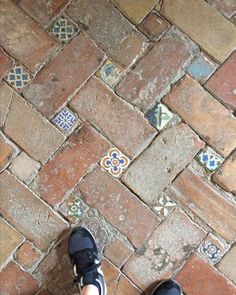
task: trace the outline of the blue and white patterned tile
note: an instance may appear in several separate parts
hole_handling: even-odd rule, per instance
[[[32,80],[32,76],[22,65],[18,64],[17,64],[13,66],[9,72],[5,75],[4,80],[16,90],[19,92],[20,92],[22,88],[23,88]]]
[[[58,128],[64,132],[68,132],[75,126],[78,121],[78,117],[72,111],[67,108],[64,108],[54,117],[52,121]]]
[[[117,178],[121,176],[124,170],[126,170],[130,163],[130,162],[129,158],[116,148],[111,148],[108,152],[103,158],[100,162],[100,165],[112,175],[112,176]]]
[[[209,149],[204,149],[200,151],[200,152],[196,157],[197,161],[206,169],[211,172],[214,172],[223,162],[223,158],[212,150],[213,149],[207,148]]]
[[[173,118],[173,114],[172,113],[164,104],[160,103],[159,104],[155,106],[150,110],[147,112],[146,116],[150,123],[159,131],[160,131],[165,128],[172,119]]]
[[[63,43],[65,43],[69,41],[75,34],[78,30],[78,29],[75,24],[72,23],[68,18],[64,16],[60,16],[60,18],[56,20],[53,24],[50,29],[50,31],[57,39]]]
[[[175,202],[167,195],[163,192],[158,196],[156,203],[152,207],[155,212],[163,219],[164,218],[177,206]]]
[[[97,76],[100,78],[107,84],[111,87],[114,87],[120,79],[121,78],[124,71],[118,64],[113,61],[109,59],[108,59],[100,69],[97,73]]]

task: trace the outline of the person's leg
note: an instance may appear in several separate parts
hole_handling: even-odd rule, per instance
[[[80,295],[99,295],[99,291],[97,287],[93,285],[86,285],[88,286],[84,286],[84,288],[82,290]]]

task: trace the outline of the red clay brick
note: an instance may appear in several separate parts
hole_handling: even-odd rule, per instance
[[[64,7],[68,2],[68,0],[55,0],[51,1],[45,0],[18,0],[19,4],[20,7],[28,14],[43,26],[48,26],[52,20]]]
[[[67,227],[67,223],[49,207],[44,203],[35,195],[12,176],[6,171],[0,174],[1,192],[1,204],[0,213],[12,224],[29,240],[33,241],[38,248],[42,250],[46,250],[51,242],[59,237],[64,232]]]
[[[141,291],[140,291],[129,281],[123,276],[121,276],[118,283],[116,288],[115,291],[114,295],[122,295],[126,294],[131,295],[141,295]]]
[[[9,71],[13,64],[13,60],[4,52],[2,48],[0,48],[0,66],[1,64],[0,71],[0,78],[1,80],[3,76]]]
[[[235,284],[236,284],[236,244],[234,244],[231,248],[226,254],[217,266],[217,267],[220,271],[221,272]]]
[[[236,110],[236,83],[235,79],[236,75],[236,51],[234,51],[234,52],[224,64],[220,68],[210,79],[205,85],[208,90],[219,99],[228,106]]]
[[[1,0],[1,21],[0,26],[5,29],[1,31],[0,38],[0,42],[4,49],[11,55],[24,64],[27,68],[33,72],[35,72],[39,69],[41,65],[59,45],[50,35],[41,28],[39,24],[34,21],[28,16],[19,8],[11,1],[5,0]]]
[[[39,284],[37,280],[33,278],[30,274],[22,270],[16,263],[12,262],[10,262],[0,273],[0,277],[1,295],[23,295],[21,294],[28,295],[35,294],[39,286]]]
[[[39,195],[51,205],[55,205],[59,203],[69,189],[73,188],[80,179],[86,172],[90,166],[96,163],[106,152],[110,146],[105,140],[101,138],[97,132],[91,127],[87,125],[83,125],[83,127],[75,132],[70,136],[65,144],[46,165],[42,167],[38,176],[37,185],[37,191]]]
[[[9,109],[13,93],[13,89],[9,87],[6,83],[2,82],[0,82],[0,106],[1,104],[0,113],[0,126],[3,126],[5,122]]]
[[[135,69],[129,73],[122,83],[116,89],[117,93],[133,104],[139,107],[145,111],[152,107],[158,98],[162,97],[164,93],[168,90],[171,84],[175,82],[184,74],[184,70],[188,65],[197,51],[195,45],[185,36],[176,29],[171,29],[153,48],[145,57],[141,59]]]
[[[75,0],[70,3],[69,7],[66,11],[66,14],[76,22],[83,25],[85,29],[90,35],[93,40],[111,57],[118,62],[124,69],[134,62],[144,49],[147,39],[139,32],[133,29],[129,22],[126,20],[109,0],[101,0],[97,1],[85,0],[79,1]]]
[[[27,241],[19,248],[19,249],[16,254],[16,261],[21,265],[28,269],[32,267],[39,258],[40,257],[40,253],[38,249],[33,246],[33,244],[32,244]]]
[[[229,155],[231,151],[235,148],[236,144],[235,129],[236,131],[236,119],[230,111],[229,111],[200,86],[197,82],[188,76],[185,76],[182,81],[178,85],[174,87],[170,94],[165,97],[163,101],[175,112],[182,117],[187,124],[188,124],[212,146],[217,151],[224,156]]]
[[[19,152],[16,146],[8,140],[6,138],[1,132],[0,135],[0,171],[4,170],[6,167],[10,162],[12,158],[13,157]]]
[[[202,219],[219,234],[223,237],[228,241],[234,241],[236,237],[236,206],[228,200],[212,185],[203,180],[202,178],[197,175],[189,168],[181,173],[175,180],[167,191],[167,194],[175,200],[181,203],[186,207],[190,209]],[[222,223],[222,217],[224,221]]]
[[[236,12],[236,2],[233,0],[208,0],[209,3],[213,4],[213,6],[214,6],[226,16],[229,18],[231,18]]]
[[[151,210],[141,203],[138,198],[134,195],[123,185],[98,167],[93,172],[87,175],[83,180],[79,186],[79,188],[83,196],[84,201],[89,205],[99,210],[102,215],[107,219],[107,221],[120,230],[122,234],[126,235],[131,242],[135,247],[139,247],[143,242],[151,233],[153,231],[160,221]]]
[[[214,294],[215,295],[221,295],[225,294],[236,295],[236,288],[213,267],[204,260],[198,255],[194,253],[180,271],[175,278],[181,285],[186,295],[197,295],[201,294],[210,295]]]
[[[118,148],[128,156],[133,157],[137,156],[151,141],[156,134],[156,130],[152,127],[126,103],[118,97],[107,87],[99,80],[92,77],[73,99],[70,105],[75,111],[100,129],[102,133],[108,137],[116,146]]]
[[[118,282],[119,276],[120,278],[120,273],[118,269],[112,264],[108,261],[109,260],[104,259],[101,264],[102,270],[104,274],[105,278],[105,283],[106,281],[108,291],[107,294],[113,294],[113,293]]]
[[[87,37],[83,32],[80,35],[75,37],[40,73],[30,85],[24,89],[23,93],[26,99],[33,103],[41,113],[48,117],[52,116],[57,110],[67,99],[92,73],[96,71],[101,64],[104,57],[102,51],[95,46],[91,39]]]

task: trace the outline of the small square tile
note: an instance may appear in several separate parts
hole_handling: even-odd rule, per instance
[[[204,83],[210,76],[215,70],[217,66],[214,62],[209,60],[209,59],[202,55],[199,55],[199,56],[195,58],[189,66],[187,70],[188,74],[201,83]]]
[[[108,59],[97,73],[97,76],[100,78],[107,84],[111,87],[114,87],[117,83],[121,77],[124,71],[118,64],[113,61],[109,59]]]
[[[176,203],[168,196],[164,193],[161,193],[158,197],[157,201],[153,207],[153,209],[162,219],[166,217],[176,206]]]
[[[100,165],[106,170],[113,176],[118,178],[119,177],[120,177],[124,170],[126,170],[130,162],[129,158],[116,148],[111,148],[105,157],[101,160]]]
[[[9,84],[16,90],[19,92],[22,88],[23,88],[32,80],[32,76],[22,65],[18,64],[17,64],[5,75],[4,80]]]
[[[229,245],[228,245],[224,242],[221,241],[217,238],[211,234],[209,234],[200,245],[198,248],[198,253],[205,259],[212,264],[214,264],[219,261],[224,254],[229,248]]]
[[[209,171],[212,172],[216,170],[223,162],[223,158],[214,152],[212,149],[208,148],[209,149],[204,149],[200,151],[200,152],[196,157],[197,161],[205,168]]]
[[[152,125],[160,131],[161,130],[170,122],[173,117],[173,115],[169,110],[164,104],[159,103],[159,104],[155,106],[150,110],[148,112],[146,115],[147,118]]]
[[[65,16],[61,16],[60,18],[56,20],[54,24],[51,26],[50,31],[51,33],[63,43],[65,43],[71,39],[75,34],[78,30],[78,28],[67,18]]]
[[[54,117],[52,121],[59,129],[65,132],[67,132],[71,130],[74,125],[75,125],[78,120],[77,116],[72,111],[67,108],[64,108]]]

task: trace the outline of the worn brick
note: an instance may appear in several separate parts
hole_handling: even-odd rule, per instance
[[[165,35],[152,49],[146,56],[141,59],[133,71],[129,73],[121,84],[116,89],[117,93],[133,104],[146,111],[148,109],[168,91],[171,85],[184,75],[184,71],[194,56],[198,51],[197,47],[185,36],[175,28],[171,28]]]
[[[2,82],[0,82],[0,106],[1,104],[0,113],[0,125],[1,127],[4,125],[9,109],[13,93],[13,91],[6,83]]]
[[[202,219],[219,234],[223,237],[228,241],[234,241],[236,234],[236,206],[232,203],[224,196],[212,185],[205,181],[191,170],[192,169],[188,168],[181,173],[174,181],[170,187],[167,191],[168,195],[178,202],[179,202],[190,209]],[[224,222],[222,222],[222,215],[224,219]],[[207,201],[207,206],[205,205]]]
[[[114,295],[122,295],[126,294],[131,295],[141,295],[141,291],[136,288],[132,283],[123,276],[121,276],[119,280],[116,288],[115,291]]]
[[[34,265],[40,257],[40,251],[32,244],[27,241],[25,242],[24,242],[18,250],[15,256],[16,261],[21,265],[28,269],[29,269],[34,266]]]
[[[0,219],[0,234],[1,232],[0,247],[1,251],[0,252],[0,266],[2,265],[11,254],[20,244],[23,240],[23,236],[22,236],[12,227],[1,218]]]
[[[2,48],[0,48],[0,65],[1,63],[0,72],[0,78],[1,80],[3,76],[9,71],[13,64],[13,60],[6,54]]]
[[[225,278],[214,268],[199,256],[194,253],[187,262],[181,270],[180,270],[175,278],[180,284],[186,294],[197,295],[201,294],[212,295],[210,294],[219,295],[225,294],[236,295],[236,288]]]
[[[38,160],[43,163],[47,161],[48,159],[64,141],[65,137],[61,132],[56,129],[53,125],[42,116],[33,109],[27,105],[25,101],[18,94],[14,93],[13,96],[11,105],[5,125],[4,130],[6,134],[14,140],[17,144],[28,152],[34,159]]]
[[[103,134],[109,138],[116,146],[118,148],[128,156],[133,157],[137,156],[151,141],[156,134],[156,130],[152,127],[126,103],[118,97],[107,87],[99,80],[95,78],[91,78],[83,88],[78,93],[73,99],[70,105],[79,114],[99,128]]]
[[[220,271],[221,272],[235,284],[236,284],[236,245],[234,245],[230,250],[223,258],[217,266],[217,267]]]
[[[113,263],[119,268],[125,263],[128,258],[132,255],[133,251],[129,248],[122,242],[120,240],[116,239],[117,240],[112,241],[106,248],[104,252],[105,256]]]
[[[93,128],[87,125],[83,125],[81,129],[75,131],[68,139],[64,145],[46,165],[42,167],[38,176],[36,190],[40,196],[42,198],[52,205],[58,204],[62,199],[68,190],[74,187],[79,182],[80,178],[84,175],[91,165],[94,165],[106,152],[110,146]]]
[[[217,172],[214,174],[213,178],[215,182],[226,190],[236,194],[236,149],[227,159]]]
[[[42,25],[44,26],[48,26],[51,22],[54,17],[61,11],[68,2],[68,0],[55,0],[51,1],[45,0],[17,0],[17,1],[22,9],[33,18]]]
[[[101,265],[103,273],[104,273],[106,285],[107,285],[107,294],[114,294],[114,291],[117,285],[119,277],[120,277],[120,273],[118,269],[111,263],[108,260],[104,259],[103,258]]]
[[[129,23],[119,12],[109,0],[101,0],[97,1],[89,0],[83,0],[81,1],[75,0],[70,3],[68,10],[66,10],[66,14],[71,17],[74,21],[79,22],[87,31],[95,42],[100,45],[103,50],[123,67],[127,67],[135,61],[145,47],[146,38],[142,34],[135,30],[133,28]]]
[[[235,110],[236,110],[236,78],[235,80],[236,74],[236,51],[234,51],[234,52],[229,58],[210,79],[205,85],[208,90],[220,100],[228,106]]]
[[[186,75],[179,85],[175,86],[171,92],[171,93],[166,96],[163,101],[169,106],[171,110],[175,112],[200,135],[217,151],[224,156],[226,156],[236,147],[236,139],[235,135],[236,127],[236,119],[230,111],[229,111],[213,97],[199,85],[196,81]]]
[[[4,170],[9,164],[12,158],[16,156],[17,155],[19,151],[17,147],[9,140],[4,136],[2,132],[0,132],[0,167],[0,171]]]
[[[101,65],[104,55],[101,50],[97,48],[90,38],[88,38],[83,32],[80,35],[75,37],[40,73],[36,78],[23,92],[25,98],[35,105],[38,110],[47,117],[51,117],[57,110],[78,87]]]
[[[166,18],[170,19],[171,22],[175,23],[178,27],[189,35],[192,39],[198,43],[211,55],[221,62],[225,60],[235,48],[236,40],[236,29],[234,25],[224,17],[212,6],[205,1],[197,0],[178,0],[174,1],[170,0],[164,0],[163,3],[162,12]]]
[[[87,204],[99,210],[99,211],[106,219],[110,223],[119,230],[122,234],[126,235],[131,242],[135,247],[139,247],[143,242],[151,233],[159,223],[159,219],[144,205],[140,201],[136,196],[131,193],[128,189],[115,179],[99,168],[98,168],[84,178],[79,186],[80,191],[82,192],[83,198]]]
[[[54,38],[52,37],[40,27],[40,25],[34,21],[28,16],[19,8],[11,1],[5,0],[1,0],[1,13],[0,26],[5,30],[1,30],[0,39],[0,43],[8,53],[24,64],[27,68],[33,72],[35,72],[39,69],[41,65],[50,55],[58,46],[58,45]]]
[[[145,0],[147,1],[139,0],[133,0],[129,1],[125,0],[115,0],[114,2],[121,11],[123,13],[133,22],[137,24],[139,24],[144,18],[152,9],[155,5],[156,4],[156,0]]]
[[[51,242],[59,237],[67,227],[67,223],[49,207],[44,203],[35,195],[12,176],[6,171],[0,175],[1,191],[1,204],[0,213],[24,235],[28,240],[33,241],[38,248],[42,250],[46,250]]]
[[[212,4],[215,7],[227,17],[230,18],[236,13],[236,2],[233,0],[208,0],[208,3]]]
[[[202,141],[198,137],[186,124],[180,124],[165,131],[156,138],[151,145],[127,170],[122,179],[128,187],[129,187],[144,201],[148,204],[156,203],[158,196],[165,188],[176,176],[194,157],[197,153],[204,145]]]
[[[22,270],[16,263],[12,262],[10,262],[0,273],[0,277],[1,295],[10,295],[35,294],[39,286],[39,282],[28,273]]]
[[[155,281],[171,276],[178,265],[202,240],[207,234],[194,223],[182,212],[178,209],[175,209],[166,220],[161,223],[144,244],[136,253],[136,254],[129,259],[124,268],[124,273],[138,286],[143,290],[149,286]]]

